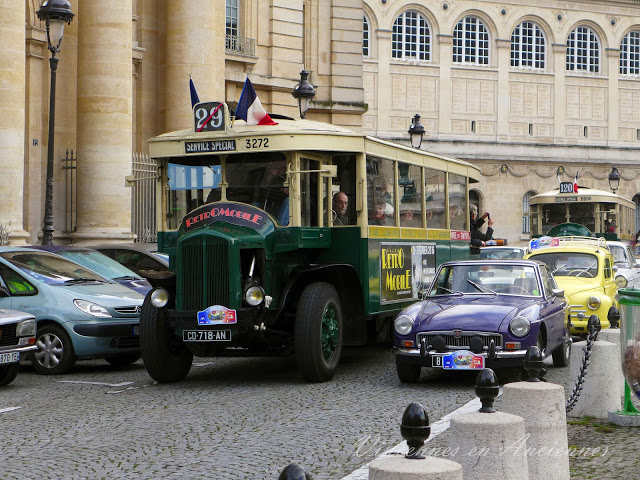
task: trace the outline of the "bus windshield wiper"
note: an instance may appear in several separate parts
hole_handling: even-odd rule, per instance
[[[477,284],[469,279],[466,279],[468,283],[469,283],[479,291],[482,292],[490,292],[495,296],[499,295],[494,291],[486,287],[482,286],[482,287]]]

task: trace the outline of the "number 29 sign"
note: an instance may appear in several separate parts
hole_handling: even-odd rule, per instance
[[[195,132],[206,132],[223,130],[225,129],[224,118],[224,103],[220,102],[208,102],[206,103],[199,103],[194,106],[194,128]]]

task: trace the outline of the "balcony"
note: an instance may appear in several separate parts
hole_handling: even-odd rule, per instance
[[[226,35],[225,47],[226,53],[251,57],[255,57],[255,39],[236,36],[234,35]]]

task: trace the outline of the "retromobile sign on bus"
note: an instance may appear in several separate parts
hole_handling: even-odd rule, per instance
[[[436,266],[436,243],[417,244],[388,242],[390,243],[380,243],[380,304],[394,303],[408,300],[417,299],[419,290],[428,286],[434,278]]]

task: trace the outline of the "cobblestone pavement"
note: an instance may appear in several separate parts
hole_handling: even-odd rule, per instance
[[[404,408],[415,400],[427,407],[432,424],[473,399],[475,374],[464,373],[453,376],[440,372],[424,373],[419,384],[410,386],[398,383],[392,353],[385,347],[347,348],[340,370],[333,381],[325,384],[305,384],[298,379],[292,359],[197,359],[186,381],[168,385],[153,384],[141,362],[122,370],[98,361],[78,362],[74,373],[58,377],[37,376],[27,364],[12,384],[0,390],[0,464],[1,479],[187,479],[276,479],[284,467],[293,461],[307,468],[316,480],[339,480],[401,442],[399,425]],[[569,423],[569,444],[578,448],[609,445],[606,455],[580,457],[571,459],[572,479],[639,478],[635,441],[639,429],[611,426],[604,422],[576,420]],[[548,380],[565,385],[565,391],[569,391],[568,369],[549,369]],[[432,440],[434,446],[447,444],[447,430]]]

